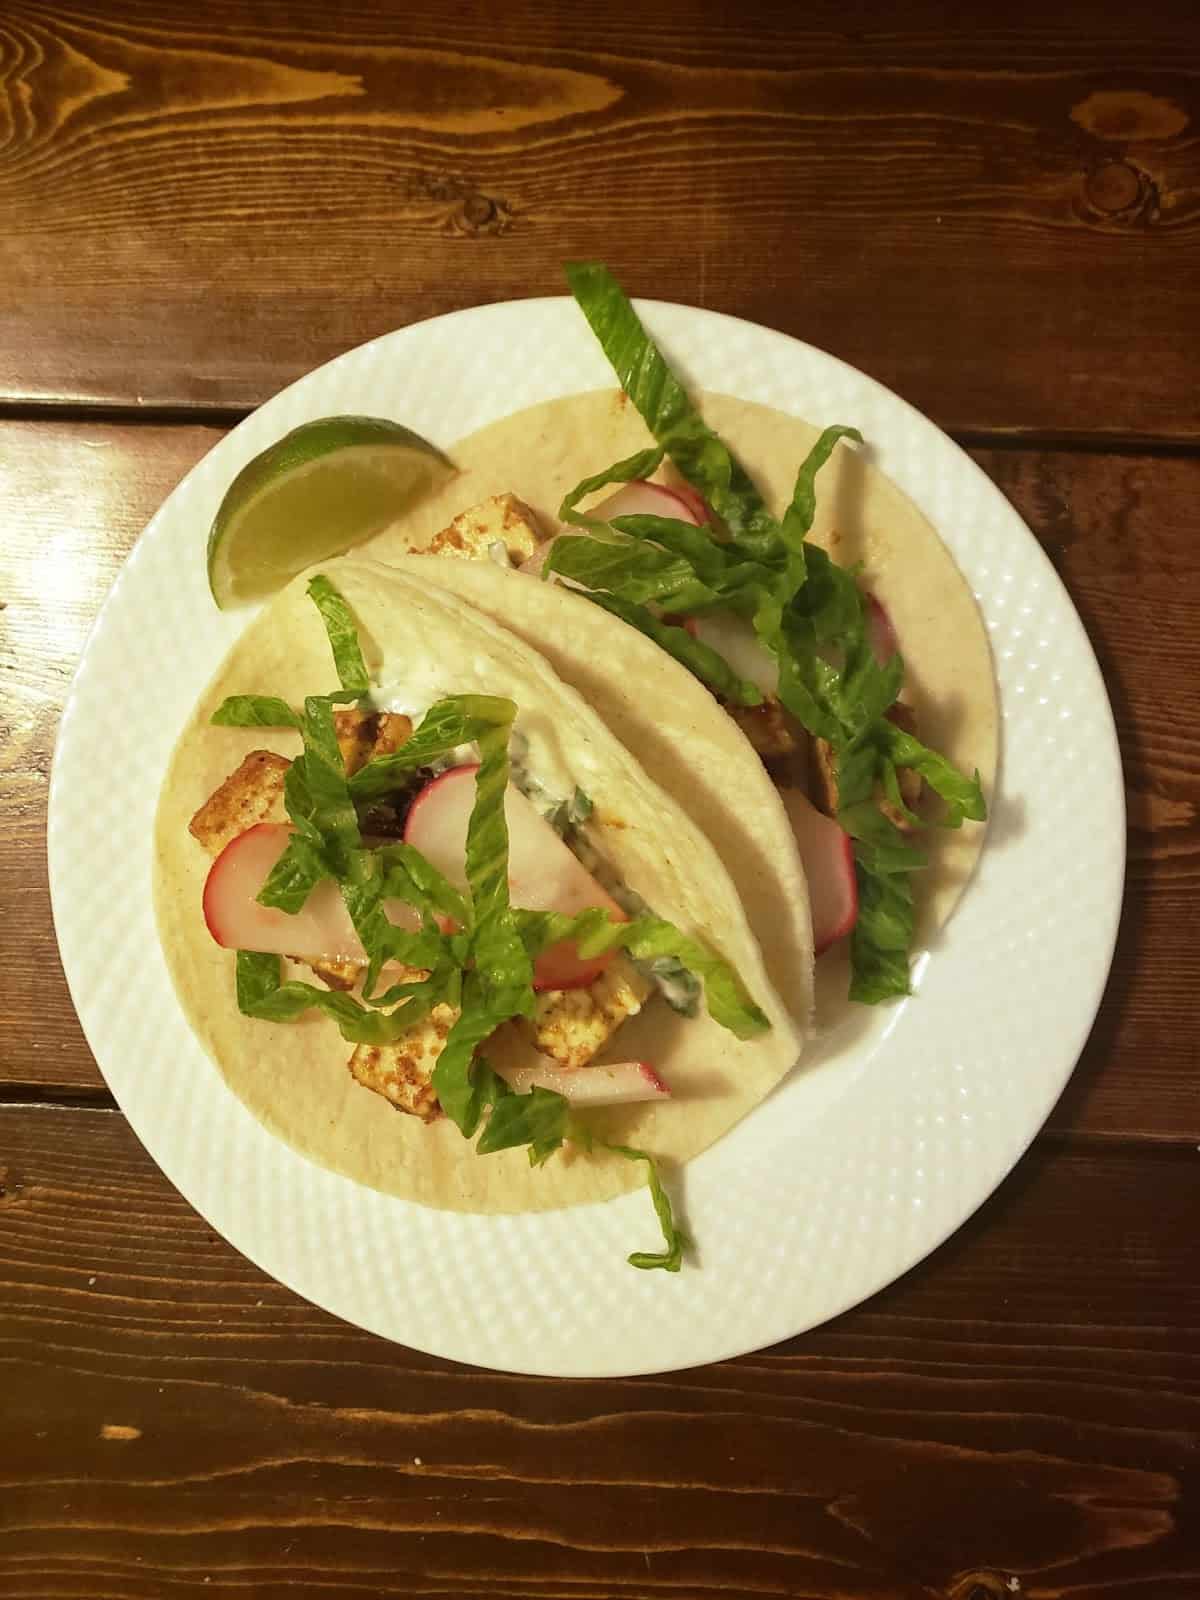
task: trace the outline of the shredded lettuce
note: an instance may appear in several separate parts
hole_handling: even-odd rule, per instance
[[[646,334],[632,306],[608,269],[599,262],[576,262],[565,267],[569,286],[626,392],[681,474],[699,491],[744,549],[753,554],[759,545],[776,539],[776,526],[751,478],[721,439],[706,425],[660,352]]]
[[[250,728],[255,727],[278,727],[299,729],[302,721],[284,700],[272,696],[250,695],[235,695],[226,698],[210,718],[212,725]]]
[[[489,1091],[493,1097],[491,1113],[475,1148],[483,1154],[527,1145],[531,1165],[540,1165],[568,1139],[588,1150],[602,1149],[646,1165],[653,1206],[663,1234],[665,1250],[658,1252],[633,1252],[627,1262],[642,1270],[660,1269],[677,1273],[691,1241],[684,1229],[677,1224],[654,1158],[642,1150],[599,1140],[572,1115],[566,1097],[536,1086],[529,1094],[516,1095],[507,1091],[503,1081],[490,1074]]]
[[[301,714],[271,696],[238,696],[226,701],[214,719],[230,726],[288,726],[300,730],[304,749],[288,769],[283,795],[294,832],[259,894],[260,902],[294,913],[323,878],[334,877],[368,959],[361,998],[283,977],[279,956],[238,950],[236,976],[238,1009],[256,1019],[290,1024],[314,1008],[334,1021],[347,1042],[380,1046],[395,1043],[442,1004],[456,1011],[431,1080],[442,1109],[469,1139],[485,1124],[476,1148],[480,1154],[527,1144],[532,1164],[540,1164],[568,1138],[590,1149],[593,1135],[568,1113],[566,1098],[541,1089],[515,1097],[478,1052],[497,1026],[534,1011],[533,962],[538,952],[566,937],[575,939],[585,956],[621,945],[640,960],[682,962],[704,982],[710,1015],[741,1038],[752,1037],[770,1026],[730,965],[662,919],[645,915],[628,924],[611,924],[601,908],[574,918],[512,909],[508,899],[508,835],[503,799],[510,779],[509,743],[517,708],[511,700],[472,694],[436,702],[400,751],[369,763],[348,779],[336,735],[334,707],[362,697],[369,687],[353,616],[341,595],[322,574],[308,587],[325,623],[342,690],[330,695],[308,697]],[[469,744],[477,745],[480,757],[466,844],[465,895],[408,843],[364,847],[354,801],[384,794],[404,775]],[[666,1248],[661,1254],[635,1253],[633,1265],[678,1271],[687,1237],[676,1226],[652,1156],[629,1147],[606,1146],[627,1159],[645,1162]],[[386,901],[399,899],[419,913],[420,929],[400,928],[386,915]],[[577,789],[565,811],[566,825],[578,825],[592,811],[589,796]],[[388,962],[412,969],[412,975],[377,996],[375,989]]]
[[[606,908],[595,907],[574,915],[554,912],[521,910],[514,913],[519,934],[529,955],[534,958],[548,947],[570,940],[585,961],[613,949],[624,949],[635,961],[652,962],[663,956],[676,958],[703,983],[707,1008],[714,1021],[741,1039],[753,1038],[770,1029],[769,1020],[751,998],[732,966],[669,922],[652,915],[640,915],[627,922],[614,922]]]
[[[778,698],[810,733],[831,745],[838,768],[840,821],[854,837],[861,912],[851,943],[851,998],[873,1003],[909,991],[908,953],[914,928],[910,873],[924,860],[874,805],[878,789],[908,818],[900,793],[898,769],[914,769],[946,803],[944,827],[987,817],[978,772],[970,778],[886,718],[903,685],[904,664],[898,653],[880,665],[868,638],[863,594],[854,576],[807,539],[815,518],[817,477],[841,439],[863,442],[857,429],[836,424],[823,430],[798,470],[792,497],[781,521],[773,519],[744,468],[698,414],[611,273],[600,263],[573,263],[566,268],[570,288],[624,387],[663,450],[724,522],[724,533],[651,517],[617,517],[609,526],[577,511],[579,502],[596,488],[644,475],[658,465],[653,448],[591,476],[565,497],[560,517],[582,528],[583,535],[555,540],[545,566],[581,584],[594,601],[647,634],[732,705],[757,704],[720,656],[650,610],[679,613],[725,609],[747,618],[778,666]],[[864,822],[869,809],[879,826]]]
[[[406,775],[452,754],[462,746],[476,743],[506,718],[511,702],[497,697],[468,694],[446,697],[431,706],[419,725],[401,747],[392,754],[374,758],[358,770],[349,781],[350,794],[357,800],[375,799],[394,790]]]
[[[317,607],[325,627],[339,680],[343,689],[362,695],[368,691],[369,679],[361,651],[354,617],[346,601],[324,574],[318,574],[311,579],[307,587],[307,593]]]
[[[313,1008],[332,1018],[347,1042],[380,1046],[395,1043],[425,1017],[436,1002],[431,993],[416,995],[389,1013],[370,1009],[348,994],[295,980],[282,981],[280,956],[238,950],[236,958],[236,992],[239,1011],[252,1018],[279,1023],[292,1023]]]

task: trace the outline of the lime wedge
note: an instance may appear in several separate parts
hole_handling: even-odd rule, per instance
[[[445,482],[456,469],[435,446],[401,425],[384,419],[340,415],[311,421],[293,430],[249,462],[232,482],[212,523],[207,548],[208,579],[215,601],[222,609],[272,593],[303,568],[339,553],[371,537]]]

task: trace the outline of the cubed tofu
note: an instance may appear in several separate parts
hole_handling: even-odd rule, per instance
[[[728,711],[759,755],[765,759],[791,755],[797,747],[799,730],[794,727],[788,713],[777,699],[767,699],[755,707],[727,706]]]
[[[287,822],[283,799],[285,776],[290,763],[287,758],[266,750],[258,750],[250,753],[197,811],[189,824],[189,830],[210,856],[215,857],[236,837],[248,829],[264,822]]]
[[[359,1045],[350,1057],[349,1069],[358,1083],[388,1100],[396,1108],[429,1123],[440,1117],[442,1112],[432,1085],[432,1074],[449,1032],[459,1013],[449,1005],[439,1004],[407,1034],[393,1044],[384,1046]]]
[[[543,537],[534,515],[527,505],[510,492],[490,497],[461,513],[445,528],[436,534],[424,553],[457,556],[469,559],[489,559],[492,545],[501,544],[513,565],[519,565],[531,556]]]
[[[412,721],[403,714],[387,712],[365,712],[357,708],[348,708],[334,712],[335,731],[347,775],[351,776],[370,760],[378,756],[394,753],[412,734]]]
[[[618,954],[594,983],[586,988],[541,992],[537,997],[534,1017],[517,1025],[541,1053],[568,1069],[584,1067],[590,1063],[628,1017],[635,1015],[652,992],[653,982],[643,977],[627,958]]]

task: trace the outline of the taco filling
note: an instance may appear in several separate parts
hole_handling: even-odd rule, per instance
[[[455,637],[452,599],[399,586],[376,616],[411,614],[416,597],[448,628],[441,651],[405,649],[402,670],[368,670],[356,613],[388,580],[345,561],[327,569],[355,595],[354,609],[325,571],[310,578],[303,591],[324,629],[341,688],[296,700],[240,689],[221,696],[203,720],[230,737],[271,729],[300,743],[294,754],[258,747],[247,750],[191,812],[186,829],[209,860],[201,896],[207,934],[219,949],[236,953],[233,986],[240,1017],[280,1028],[316,1017],[337,1027],[349,1080],[442,1141],[431,1167],[445,1163],[445,1126],[481,1156],[521,1150],[534,1168],[568,1145],[574,1159],[613,1158],[649,1172],[665,1249],[631,1255],[634,1265],[678,1270],[684,1244],[650,1152],[629,1142],[630,1123],[610,1120],[696,1092],[673,1074],[674,1044],[658,1060],[642,1047],[623,1057],[618,1038],[625,1024],[646,1014],[652,1037],[658,1011],[704,1025],[702,1049],[718,1029],[736,1050],[755,1052],[776,1029],[763,1084],[782,1074],[798,1040],[758,970],[747,975],[700,933],[661,915],[646,874],[633,883],[619,856],[638,862],[670,801],[662,794],[630,795],[619,815],[599,736],[559,737],[571,712],[530,692],[530,704],[477,690],[490,673],[487,650],[523,651],[517,640],[502,644],[480,619]],[[161,899],[165,926],[182,910],[168,888]],[[749,983],[763,989],[772,1017],[752,997]],[[470,692],[445,692],[465,672]],[[176,763],[185,766],[192,747],[185,736]],[[287,623],[278,634],[281,650],[295,633]],[[690,891],[698,908],[712,885]],[[474,649],[472,670],[453,664]]]

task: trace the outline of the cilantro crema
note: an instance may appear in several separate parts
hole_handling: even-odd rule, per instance
[[[607,267],[595,262],[567,266],[568,285],[624,388],[658,444],[583,480],[562,502],[560,520],[581,529],[580,535],[561,535],[550,547],[543,575],[558,573],[580,585],[595,602],[650,637],[732,705],[753,706],[762,700],[756,687],[739,678],[720,655],[663,616],[728,611],[746,620],[777,664],[779,700],[809,732],[831,744],[837,766],[840,824],[853,837],[860,912],[851,939],[851,999],[873,1004],[909,992],[909,958],[914,922],[911,875],[925,860],[873,803],[878,789],[900,807],[899,769],[914,769],[945,802],[942,827],[987,818],[979,776],[963,777],[949,762],[886,718],[903,683],[903,660],[876,661],[867,633],[864,598],[856,579],[807,538],[815,516],[817,475],[841,438],[862,442],[856,428],[826,427],[798,470],[792,498],[781,521],[771,516],[748,472],[699,414]],[[583,498],[611,484],[647,477],[666,456],[705,499],[724,527],[723,538],[675,519],[641,515],[600,522],[577,509]]]

